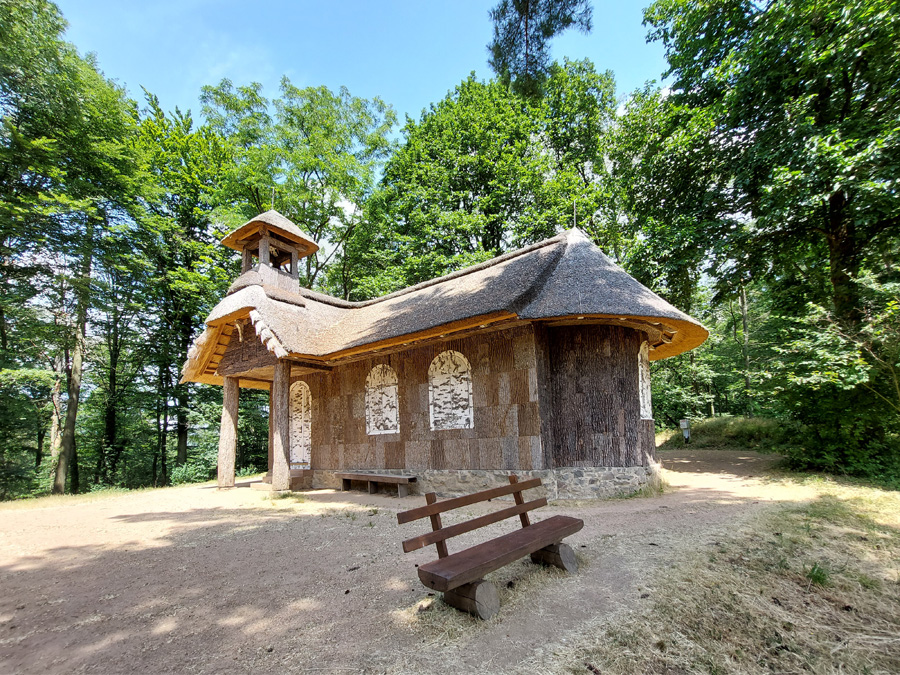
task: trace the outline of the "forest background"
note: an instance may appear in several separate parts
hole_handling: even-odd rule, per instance
[[[324,245],[300,272],[302,285],[353,300],[370,298],[464,267],[577,225],[630,274],[711,329],[710,340],[694,352],[653,364],[653,403],[658,426],[675,426],[679,419],[728,415],[765,420],[752,427],[799,468],[865,475],[900,488],[900,65],[900,6],[890,0],[658,0],[644,12],[648,38],[665,46],[668,87],[650,85],[617,97],[614,75],[589,61],[550,61],[549,40],[567,29],[591,30],[592,8],[588,0],[502,0],[492,12],[491,80],[469,77],[401,129],[389,103],[323,87],[297,87],[285,76],[278,92],[226,80],[202,88],[200,118],[181,110],[165,111],[150,91],[136,102],[64,39],[65,22],[57,6],[45,0],[0,1],[0,499],[55,492],[138,487],[208,479],[215,471],[221,389],[178,382],[181,366],[204,318],[239,272],[239,260],[218,243],[225,232],[273,206]],[[265,470],[268,396],[246,392],[241,399],[238,470],[244,474]]]

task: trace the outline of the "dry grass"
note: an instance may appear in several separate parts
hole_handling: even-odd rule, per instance
[[[540,670],[575,673],[709,673],[900,673],[900,495],[875,489],[841,486],[826,490],[812,503],[775,510],[736,534],[716,540],[698,541],[696,554],[662,576],[648,591],[647,607],[619,621],[584,632],[570,651]]]
[[[486,621],[481,620],[448,605],[441,600],[441,593],[423,593],[422,597],[409,607],[394,612],[394,620],[405,628],[419,631],[425,644],[445,646],[482,632],[488,627],[499,624],[515,613],[522,603],[530,603],[538,590],[550,584],[571,583],[572,577],[559,569],[535,564],[524,558],[484,577],[497,587],[501,609],[497,615]],[[587,565],[586,559],[576,551],[579,566],[583,568]]]

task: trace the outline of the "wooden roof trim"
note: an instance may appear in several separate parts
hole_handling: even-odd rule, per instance
[[[494,323],[518,318],[515,314],[501,311],[439,326],[415,333],[366,344],[321,356],[293,353],[289,356],[316,362],[322,361],[326,362],[342,359],[356,355],[371,353],[400,346],[407,346],[434,338],[441,338],[473,328],[482,328]]]

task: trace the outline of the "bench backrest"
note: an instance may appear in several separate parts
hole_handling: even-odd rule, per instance
[[[509,475],[510,485],[490,489],[459,497],[438,501],[434,492],[425,494],[427,505],[397,514],[398,523],[402,524],[429,517],[432,525],[432,532],[406,540],[402,543],[404,552],[410,552],[435,543],[440,559],[448,555],[446,539],[519,515],[523,528],[530,525],[528,511],[547,505],[547,499],[543,497],[525,502],[521,491],[541,486],[542,482],[540,477],[519,482],[517,476]],[[442,527],[440,514],[458,508],[504,496],[511,494],[514,496],[515,505],[446,527]]]

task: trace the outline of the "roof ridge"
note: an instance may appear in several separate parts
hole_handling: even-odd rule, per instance
[[[301,287],[300,292],[303,296],[316,301],[342,308],[352,309],[370,306],[388,300],[395,298],[473,273],[481,271],[528,253],[560,242],[567,241],[568,236],[578,228],[572,228],[554,236],[529,245],[500,255],[483,262],[393,292],[389,294],[365,301],[348,301]]]

